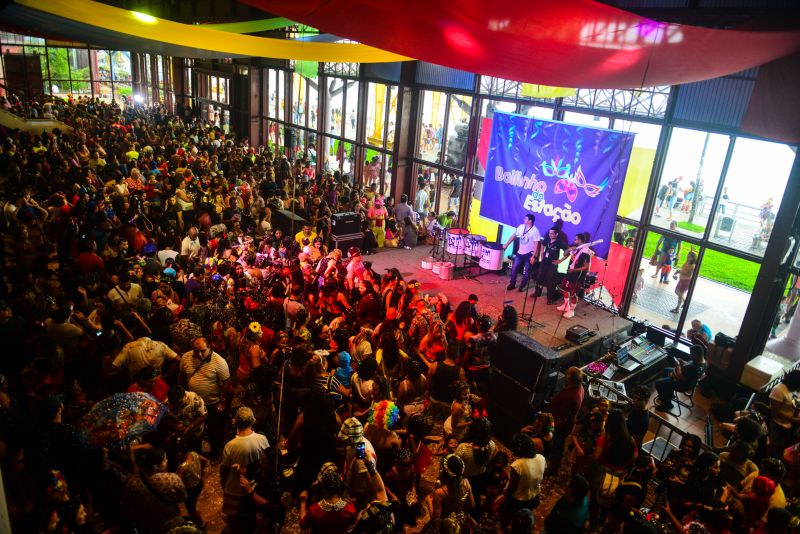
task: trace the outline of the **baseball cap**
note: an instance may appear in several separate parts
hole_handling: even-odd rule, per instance
[[[344,421],[340,429],[339,437],[346,440],[352,444],[360,443],[364,441],[363,434],[363,427],[360,421],[354,417],[350,417]]]

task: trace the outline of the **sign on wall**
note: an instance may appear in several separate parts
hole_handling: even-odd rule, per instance
[[[501,112],[494,113],[480,212],[481,216],[512,227],[522,224],[525,214],[532,213],[536,216],[535,226],[543,236],[559,220],[563,221],[563,229],[571,240],[576,233],[588,232],[593,240],[605,240],[594,248],[598,256],[607,257],[615,219],[635,134],[568,124]]]

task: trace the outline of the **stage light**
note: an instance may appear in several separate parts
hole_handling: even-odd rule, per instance
[[[131,11],[133,17],[142,22],[150,24],[154,24],[158,22],[157,18],[154,17],[148,14],[143,13],[135,11]]]

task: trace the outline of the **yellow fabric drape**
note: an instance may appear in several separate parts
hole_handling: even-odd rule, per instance
[[[527,96],[525,97],[547,99],[573,96],[577,93],[577,89],[571,88],[556,87],[536,84],[522,83],[520,91],[521,96]]]
[[[291,20],[284,18],[272,18],[265,19],[232,23],[208,24],[203,24],[201,28],[240,34],[250,33],[254,33],[273,30],[287,27],[295,24]]]
[[[403,61],[409,58],[365,45],[309,42],[266,38],[243,35],[204,28],[200,26],[183,24],[163,19],[147,17],[147,22],[133,12],[89,0],[16,0],[19,5],[77,22],[144,39],[163,42],[196,49],[213,51],[234,56],[263,57],[312,61],[373,63]]]

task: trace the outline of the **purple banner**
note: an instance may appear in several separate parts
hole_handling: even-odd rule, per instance
[[[634,135],[616,131],[573,125],[495,111],[480,210],[481,216],[512,227],[522,224],[525,214],[532,213],[536,216],[535,225],[543,237],[559,218],[563,223],[563,228],[571,240],[576,233],[589,232],[592,241],[603,239],[604,243],[592,247],[600,257],[607,257],[616,215],[633,143]]]

